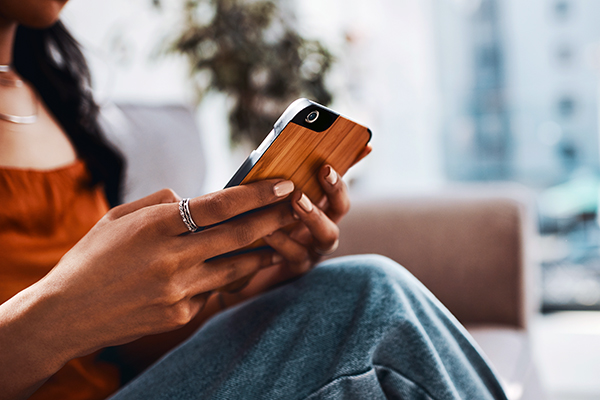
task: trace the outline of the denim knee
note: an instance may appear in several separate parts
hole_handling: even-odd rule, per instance
[[[388,307],[392,308],[400,306],[405,310],[412,309],[411,314],[415,308],[428,308],[432,305],[435,311],[453,319],[445,308],[423,284],[401,265],[390,259],[380,255],[368,254],[364,255],[346,256],[325,261],[309,274],[309,280],[314,289],[324,283],[329,290],[325,289],[330,297],[339,296],[347,301],[355,301],[359,303],[368,303],[372,307]],[[338,290],[341,286],[342,290]]]
[[[404,290],[422,290],[422,286],[418,280],[408,271],[402,266],[393,260],[387,257],[375,254],[366,254],[341,257],[328,260],[320,264],[313,272],[318,276],[318,280],[327,280],[334,284],[339,283],[340,275],[343,275],[345,283],[349,285],[357,285],[362,287],[366,283],[380,285],[387,285],[391,284],[400,287]]]

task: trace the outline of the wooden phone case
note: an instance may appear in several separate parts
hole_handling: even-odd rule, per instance
[[[340,175],[344,175],[368,143],[371,135],[367,128],[357,124],[339,115],[330,128],[322,132],[316,132],[300,125],[290,122],[269,147],[240,184],[244,184],[271,178],[279,178],[291,180],[299,188],[315,203],[319,202],[324,194],[317,177],[318,170],[325,164],[331,165]]]

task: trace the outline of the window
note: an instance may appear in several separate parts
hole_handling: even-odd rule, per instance
[[[572,117],[575,112],[576,107],[576,103],[572,96],[565,95],[560,98],[557,105],[558,111],[561,117],[566,117],[564,118]]]
[[[476,17],[481,21],[494,21],[496,17],[496,2],[493,0],[482,0]]]
[[[554,14],[556,19],[562,21],[563,21],[567,20],[570,16],[572,12],[572,6],[570,1],[566,0],[559,0],[554,3]]]
[[[555,54],[556,58],[558,62],[561,66],[567,66],[572,64],[575,54],[573,47],[574,46],[564,43],[557,46]]]
[[[478,56],[478,64],[479,68],[495,68],[499,66],[500,62],[500,51],[498,47],[494,45],[489,46],[481,47],[477,50]]]

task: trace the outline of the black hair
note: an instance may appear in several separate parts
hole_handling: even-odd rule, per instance
[[[121,197],[121,185],[124,166],[123,157],[106,141],[98,120],[99,108],[93,98],[91,90],[91,76],[85,59],[78,43],[67,30],[61,21],[46,29],[34,29],[23,26],[17,27],[13,55],[13,63],[16,71],[36,88],[45,104],[69,137],[78,155],[86,164],[90,172],[92,186],[103,184],[108,203],[112,206],[119,204]]]

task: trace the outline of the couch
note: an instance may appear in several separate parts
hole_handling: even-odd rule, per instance
[[[467,189],[461,190],[452,189],[422,198],[398,197],[358,199],[354,201],[350,212],[340,224],[340,246],[335,256],[365,253],[377,253],[393,259],[407,268],[438,298],[469,331],[487,356],[502,380],[510,399],[544,399],[532,357],[527,328],[530,317],[538,309],[535,293],[536,267],[528,257],[529,240],[532,236],[532,223],[527,212],[528,194],[516,187],[488,188],[484,190]]]
[[[498,373],[511,400],[544,399],[531,353],[527,328],[530,315],[536,311],[535,290],[535,264],[528,259],[529,239],[533,230],[528,204],[529,200],[523,190],[510,186],[478,190],[471,188],[455,189],[421,198],[399,197],[355,199],[349,215],[341,222],[340,247],[333,256],[364,253],[378,253],[389,257],[403,265],[425,284],[470,332]],[[174,105],[149,106],[129,104],[103,107],[102,122],[110,140],[123,152],[129,161],[126,172],[125,200],[130,201],[165,187],[171,187],[182,196],[190,197],[202,194],[202,181],[206,169],[202,156],[203,150],[193,113],[185,107]]]

